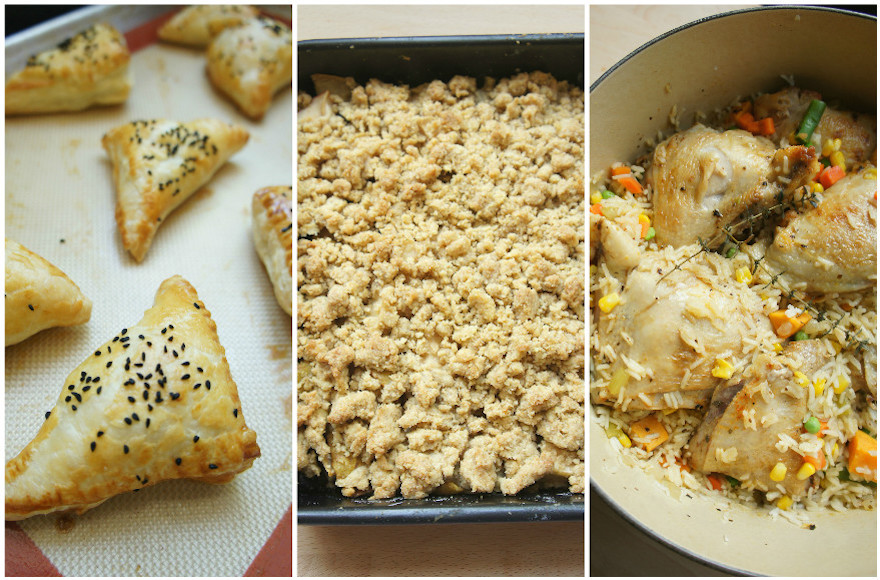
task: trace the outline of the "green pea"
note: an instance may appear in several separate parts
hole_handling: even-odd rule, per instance
[[[816,434],[820,431],[821,425],[820,421],[815,417],[811,415],[804,423],[804,427],[806,431],[812,434]]]
[[[809,339],[809,335],[804,331],[800,330],[793,335],[793,340],[798,341],[806,340]]]
[[[656,234],[654,227],[649,227],[647,231],[644,239],[647,241],[647,240],[651,240]]]
[[[729,259],[736,255],[738,248],[735,246],[731,246],[727,251],[725,255],[727,259]]]
[[[602,199],[608,199],[612,197],[615,197],[615,194],[609,190],[605,190],[601,192],[601,195]]]

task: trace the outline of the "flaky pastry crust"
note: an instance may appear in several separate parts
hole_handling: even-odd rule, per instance
[[[177,275],[161,283],[154,303],[137,325],[125,329],[94,351],[66,378],[56,404],[34,439],[13,459],[6,464],[6,520],[15,520],[61,510],[85,511],[114,496],[173,479],[195,479],[211,483],[224,483],[248,468],[260,454],[255,432],[246,425],[238,392],[210,314],[190,283]]]

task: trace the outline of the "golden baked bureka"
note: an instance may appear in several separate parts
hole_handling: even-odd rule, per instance
[[[55,48],[32,56],[24,69],[14,74],[6,83],[5,100],[5,115],[31,114],[80,111],[95,105],[112,105],[126,102],[132,86],[132,81],[129,69],[130,54],[124,36],[110,25],[101,23],[93,26],[60,44]]]
[[[261,189],[254,194],[252,201],[252,233],[255,247],[273,285],[274,292],[279,304],[287,314],[292,315],[292,186],[275,186]]]
[[[164,41],[196,47],[204,47],[208,45],[213,37],[227,27],[240,24],[246,20],[256,17],[260,12],[255,8],[247,5],[198,5],[186,7],[179,11],[158,30],[158,37]]]
[[[292,83],[292,34],[290,29],[282,23],[266,17],[260,17],[246,21],[240,26],[225,29],[211,43],[208,50],[207,74],[215,87],[230,98],[243,113],[254,120],[262,119],[269,107],[275,93]]]
[[[48,261],[17,242],[6,237],[5,242],[5,346],[16,344],[45,329],[58,326],[72,326],[87,322],[90,318],[92,303],[66,274]]]
[[[213,319],[191,284],[177,275],[161,283],[153,305],[138,324],[123,330],[98,348],[67,376],[57,402],[34,439],[14,458],[7,463],[5,480],[6,520],[16,520],[56,511],[72,510],[81,513],[114,496],[172,479],[195,479],[210,483],[226,483],[248,468],[260,454],[255,432],[246,425],[238,394]]]
[[[211,179],[223,164],[247,143],[250,134],[243,128],[214,119],[200,119],[189,122],[162,120],[137,121],[114,128],[104,135],[102,143],[113,164],[113,177],[117,192],[116,219],[124,247],[138,262],[142,261],[161,222],[176,208]]]

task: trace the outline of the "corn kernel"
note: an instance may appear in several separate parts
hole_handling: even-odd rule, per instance
[[[813,384],[816,396],[820,396],[823,394],[826,382],[827,379],[821,378],[816,380]]]
[[[629,379],[629,375],[624,368],[618,368],[614,373],[609,381],[607,388],[610,394],[615,397],[619,395],[620,391],[627,383]]]
[[[843,153],[839,151],[835,151],[830,155],[829,159],[831,164],[839,167],[844,170],[846,170],[845,158]]]
[[[863,173],[863,177],[864,179],[875,180],[877,179],[877,172],[875,168],[869,168],[871,169],[866,169]]]
[[[776,503],[776,507],[782,510],[788,510],[793,504],[793,500],[788,496],[782,496]]]
[[[650,217],[646,214],[643,213],[638,216],[638,221],[641,225],[642,224],[650,225],[651,223]]]
[[[731,378],[734,369],[733,365],[724,359],[716,359],[714,367],[711,372],[712,376],[723,379],[727,379]]]
[[[783,348],[782,344],[777,342],[773,344],[773,350],[778,353],[783,351]]]
[[[787,471],[787,467],[783,463],[779,462],[773,467],[770,473],[770,479],[775,482],[782,482],[785,478]]]
[[[811,185],[812,191],[815,193],[823,193],[824,191],[824,187],[818,182],[812,182]]]
[[[798,471],[797,475],[797,479],[802,481],[807,479],[811,476],[816,473],[816,468],[811,463],[805,462]]]
[[[595,205],[596,204],[600,203],[603,199],[600,192],[592,192],[590,198],[591,204]]]
[[[832,448],[831,453],[832,459],[836,459],[837,457],[839,452],[839,448],[838,443],[835,442]]]
[[[628,448],[632,447],[632,443],[630,438],[625,434],[622,434],[617,437],[618,440],[624,448]]]
[[[753,276],[749,268],[744,266],[736,270],[735,277],[738,282],[750,285],[753,279]]]
[[[601,298],[598,303],[600,310],[606,314],[611,312],[620,302],[620,296],[616,291]]]
[[[826,139],[822,147],[821,154],[822,157],[828,157],[836,150],[834,147],[834,143],[832,139]]]
[[[809,381],[805,374],[799,371],[796,371],[793,373],[795,382],[802,387],[806,387]]]
[[[839,377],[836,385],[833,390],[835,394],[840,394],[844,392],[850,386],[850,382],[845,376]]]

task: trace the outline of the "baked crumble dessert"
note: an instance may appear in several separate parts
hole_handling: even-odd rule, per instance
[[[538,71],[478,86],[475,79],[460,76],[411,88],[371,81],[362,87],[350,79],[316,78],[320,96],[298,95],[298,240],[297,245],[298,469],[311,477],[325,471],[346,496],[423,498],[430,493],[516,493],[536,483],[584,492],[584,456],[584,91]]]

